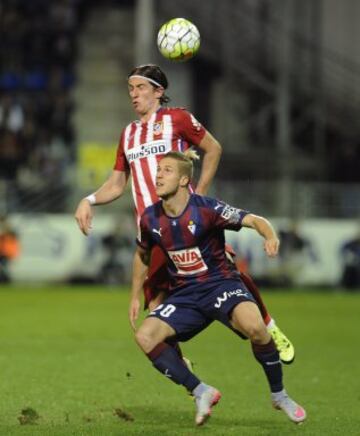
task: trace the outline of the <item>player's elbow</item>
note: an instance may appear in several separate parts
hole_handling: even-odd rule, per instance
[[[223,150],[221,144],[216,140],[215,139],[212,147],[214,155],[215,154],[220,158],[222,154]]]
[[[220,157],[222,153],[222,147],[220,143],[211,135],[207,133],[202,141],[199,146],[205,154],[206,155],[211,155],[220,158]]]
[[[259,233],[263,229],[268,226],[268,222],[264,217],[257,215],[253,214],[249,214],[245,216],[246,220],[246,226],[254,229],[258,231]]]
[[[116,199],[122,196],[125,190],[125,185],[119,185],[115,184],[111,187],[112,192],[112,196],[115,200]]]

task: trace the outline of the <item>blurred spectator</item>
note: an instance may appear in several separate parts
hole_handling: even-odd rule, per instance
[[[8,269],[9,263],[14,259],[19,256],[20,252],[20,244],[17,236],[10,224],[5,216],[0,216],[0,283],[7,283],[10,281],[10,277]]]
[[[44,199],[53,199],[51,209],[60,211],[66,202],[58,200],[67,193],[67,168],[69,163],[75,160],[75,141],[72,120],[74,106],[70,90],[74,83],[74,65],[77,52],[77,36],[80,29],[79,22],[79,14],[84,6],[85,0],[59,0],[55,2],[44,0],[1,0],[0,5],[0,27],[1,31],[0,46],[0,178],[6,181],[5,190],[11,198],[12,205],[21,203],[23,212],[38,203],[33,197],[35,192],[42,203]],[[6,206],[8,210],[14,210],[7,200]],[[49,202],[42,207],[48,211]]]
[[[24,110],[20,102],[16,100],[15,96],[7,93],[0,98],[0,128],[8,129],[12,132],[16,133],[22,130],[24,126]]]
[[[330,171],[331,175],[331,180],[339,182],[360,182],[360,173],[359,169],[360,155],[360,143],[355,140],[349,141],[337,146],[333,152],[331,163]]]
[[[103,237],[102,242],[106,252],[106,259],[100,271],[99,282],[110,285],[123,284],[129,284],[131,279],[131,266],[134,247],[134,243],[132,223],[127,220],[123,217],[122,221],[115,225],[113,232]]]
[[[341,248],[340,253],[343,266],[343,270],[342,274],[341,285],[348,289],[354,290],[355,289],[360,289],[360,229],[357,234],[352,238],[344,243]]]
[[[284,285],[287,286],[297,285],[300,281],[301,274],[303,269],[308,262],[317,262],[318,260],[312,242],[299,233],[298,223],[296,221],[292,221],[287,229],[279,229],[278,233],[280,241],[279,260],[278,280]]]
[[[21,145],[19,141],[19,137],[14,133],[9,130],[0,130],[0,179],[12,181],[16,180],[18,169],[22,160],[22,154]]]

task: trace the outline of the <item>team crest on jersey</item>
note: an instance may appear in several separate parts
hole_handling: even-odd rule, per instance
[[[173,262],[177,269],[177,273],[183,275],[191,275],[206,271],[208,268],[203,259],[199,247],[192,247],[192,248],[181,250],[172,251],[168,251],[169,256]]]
[[[162,122],[158,122],[154,123],[153,127],[153,131],[154,135],[158,135],[162,134],[163,130],[163,122],[161,121]]]
[[[190,232],[194,235],[196,230],[196,224],[193,224],[195,223],[191,220],[190,219],[188,226],[187,226]]]

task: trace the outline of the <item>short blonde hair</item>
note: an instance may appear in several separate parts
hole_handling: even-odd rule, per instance
[[[196,151],[190,148],[183,153],[176,151],[171,151],[165,154],[162,158],[171,158],[179,162],[179,166],[180,174],[188,177],[190,182],[193,176],[194,168],[193,161],[201,159]]]

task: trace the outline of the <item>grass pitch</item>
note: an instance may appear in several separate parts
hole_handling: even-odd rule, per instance
[[[360,387],[358,334],[359,330],[360,294],[300,292],[264,293],[265,299],[278,323],[293,341],[298,352],[294,365],[284,368],[285,380],[288,392],[308,410],[308,421],[299,427],[288,421],[284,414],[271,408],[266,380],[258,363],[253,359],[248,342],[241,341],[221,325],[214,325],[183,347],[185,354],[195,362],[195,372],[205,381],[221,390],[223,397],[206,426],[199,428],[194,427],[194,405],[181,387],[174,385],[155,371],[134,343],[127,319],[128,292],[115,292],[101,287],[87,288],[56,287],[29,289],[1,286],[0,294],[0,435],[188,435],[360,435]]]

